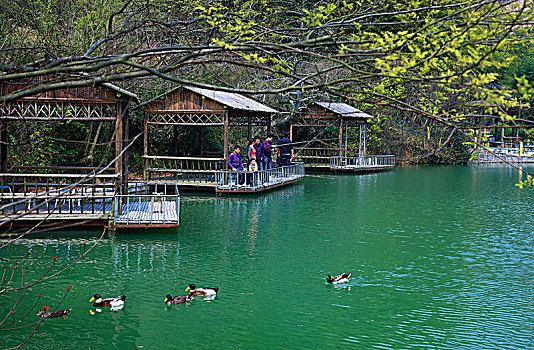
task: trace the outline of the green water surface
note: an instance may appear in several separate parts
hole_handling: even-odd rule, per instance
[[[298,184],[261,195],[235,198],[182,194],[181,229],[120,232],[113,238],[106,238],[81,262],[52,280],[31,288],[17,309],[18,316],[32,307],[39,293],[44,296],[38,305],[57,306],[68,285],[74,285],[61,306],[73,309],[68,318],[47,319],[24,348],[31,349],[215,349],[297,349],[342,347],[384,349],[525,349],[534,347],[533,264],[533,189],[517,189],[518,172],[508,167],[435,166],[402,168],[378,174],[308,176]],[[100,232],[48,233],[40,238],[24,239],[0,251],[0,267],[24,266],[28,282],[47,269],[54,255],[59,257],[54,271],[75,260],[85,239],[90,247]],[[166,306],[163,301],[166,294],[183,295],[185,287],[193,281],[198,286],[221,287],[215,301],[193,300],[190,305]],[[127,295],[125,308],[117,312],[106,310],[91,316],[92,305],[88,301],[94,292],[106,296]],[[34,328],[0,332],[0,348],[14,346],[25,339]],[[324,275],[352,272],[350,284],[341,288],[326,284]],[[16,298],[15,293],[0,294],[0,314],[2,319]],[[34,310],[19,325],[38,320]]]

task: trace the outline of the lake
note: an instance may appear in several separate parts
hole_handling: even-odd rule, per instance
[[[44,295],[38,306],[57,306],[69,284],[73,286],[62,305],[73,309],[67,318],[47,319],[24,348],[33,349],[82,348],[95,349],[290,348],[294,349],[344,347],[387,349],[505,349],[530,348],[534,345],[533,192],[531,188],[517,189],[518,171],[506,166],[427,166],[398,168],[389,172],[354,175],[312,175],[295,185],[259,195],[236,197],[220,197],[212,195],[182,194],[181,228],[174,230],[119,231],[114,238],[105,238],[80,263],[48,282],[32,287],[17,310],[21,316],[34,305],[39,293]],[[40,234],[38,238],[24,239],[0,251],[0,267],[24,266],[27,280],[34,279],[47,269],[54,256],[58,257],[54,271],[75,260],[85,240],[88,246],[97,241],[100,231],[67,232]],[[188,305],[167,306],[163,301],[166,294],[182,295],[189,282],[198,286],[221,287],[217,298],[211,302],[197,298]],[[92,315],[95,309],[88,301],[95,292],[104,297],[127,294],[125,309],[115,312],[105,309]],[[0,347],[16,346],[34,330],[30,328],[0,333]],[[326,284],[324,275],[352,272],[350,283],[342,287]],[[13,293],[0,296],[2,319],[17,296]],[[37,320],[36,309],[19,325]]]

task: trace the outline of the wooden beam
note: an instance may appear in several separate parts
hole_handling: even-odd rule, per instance
[[[204,127],[200,126],[202,127],[199,127],[199,139],[200,145],[200,155],[203,156],[204,152]]]
[[[173,125],[173,137],[172,150],[172,154],[175,156],[179,155],[178,154],[178,139],[177,141],[178,135],[178,129],[177,125]]]
[[[126,103],[123,103],[123,107],[124,111],[123,116],[123,149],[125,149],[130,141],[129,138],[129,110],[130,102]],[[123,194],[128,194],[128,188],[129,166],[129,162],[130,148],[128,148],[125,153],[123,157],[123,171],[122,169],[123,177]]]
[[[148,124],[153,125],[159,125],[172,126],[170,125],[179,126],[224,126],[224,122],[222,123],[183,123],[175,122],[177,123],[155,122],[147,122]]]
[[[363,156],[366,156],[367,154],[366,142],[367,132],[367,124],[363,124]]]
[[[90,122],[95,122],[99,121],[104,122],[113,122],[117,119],[113,117],[79,117],[75,118],[65,117],[61,118],[57,117],[35,117],[27,116],[23,117],[7,116],[1,116],[0,120],[26,121],[67,121]]]
[[[228,164],[227,160],[229,155],[229,122],[228,113],[227,110],[224,114],[224,151],[225,165],[225,169],[228,169]]]
[[[143,123],[143,128],[144,126],[143,133],[143,157],[149,156],[148,155],[148,117],[146,112],[144,112],[143,115],[144,118]],[[148,167],[148,159],[144,159],[144,180],[146,181],[147,179],[146,174],[146,170]]]
[[[6,120],[2,120],[0,123],[0,171],[4,173],[8,172],[7,171],[7,158],[8,160],[7,153],[7,128],[8,124]]]
[[[117,157],[115,164],[115,172],[119,175],[115,184],[115,189],[116,193],[122,194],[123,168],[123,156],[121,155],[123,143],[123,118],[122,120],[123,108],[122,103],[118,102],[116,109],[115,136],[115,157]],[[119,205],[116,209],[120,215],[121,213],[122,201],[120,196],[119,199],[116,203]]]
[[[339,153],[339,157],[342,157],[343,155],[343,121],[344,120],[340,119],[339,126],[339,132],[338,137],[339,137],[338,141]]]

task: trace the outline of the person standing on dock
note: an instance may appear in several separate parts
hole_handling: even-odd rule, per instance
[[[255,140],[251,138],[251,139],[247,141],[248,146],[247,161],[247,166],[251,164],[252,159],[256,159],[256,149],[254,148],[254,144]]]
[[[267,138],[263,141],[264,158],[263,159],[263,170],[267,170],[272,168],[272,142],[273,136],[272,134],[268,134]]]
[[[264,170],[263,168],[263,164],[264,152],[263,145],[259,136],[256,136],[254,142],[254,148],[256,152],[255,154],[256,156],[256,161],[258,168],[259,171]]]
[[[242,162],[240,152],[240,146],[235,145],[233,153],[232,152],[228,158],[228,162],[227,163],[229,168],[233,171],[245,170],[245,168]],[[243,174],[239,174],[239,181],[238,179],[239,184],[245,183],[244,182],[244,178]]]
[[[280,139],[278,144],[279,160],[279,166],[287,166],[291,164],[291,160],[293,159],[294,155],[293,147],[291,139],[289,138],[290,134],[289,132],[285,132],[284,137]]]
[[[243,170],[245,169],[241,159],[240,152],[240,146],[235,146],[233,151],[228,158],[228,164],[229,168],[233,171]]]

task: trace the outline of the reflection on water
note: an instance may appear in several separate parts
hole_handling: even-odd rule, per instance
[[[52,305],[62,296],[66,286],[74,284],[63,306],[73,309],[68,319],[48,320],[30,342],[28,348],[44,349],[69,348],[175,348],[179,347],[220,348],[319,348],[356,345],[360,348],[529,348],[532,344],[534,313],[532,305],[533,243],[532,191],[516,189],[517,173],[505,167],[412,167],[379,174],[310,177],[296,185],[261,195],[238,197],[183,195],[182,229],[120,232],[113,238],[106,238],[78,265],[49,283],[30,290],[21,307],[30,307],[38,293],[43,293],[42,303]],[[0,266],[26,266],[29,280],[47,269],[54,256],[58,255],[58,269],[77,258],[85,239],[89,246],[100,235],[72,232],[22,240],[0,251]],[[183,295],[189,282],[204,287],[221,286],[217,297],[209,302],[196,297],[189,305],[167,306],[163,301],[166,294]],[[114,312],[105,308],[91,316],[92,304],[87,301],[95,292],[105,296],[127,295],[124,309]],[[341,286],[326,284],[324,275],[352,272],[350,283]],[[0,337],[0,346],[13,345],[27,333],[11,332]],[[0,296],[0,311],[5,311],[11,301]]]

